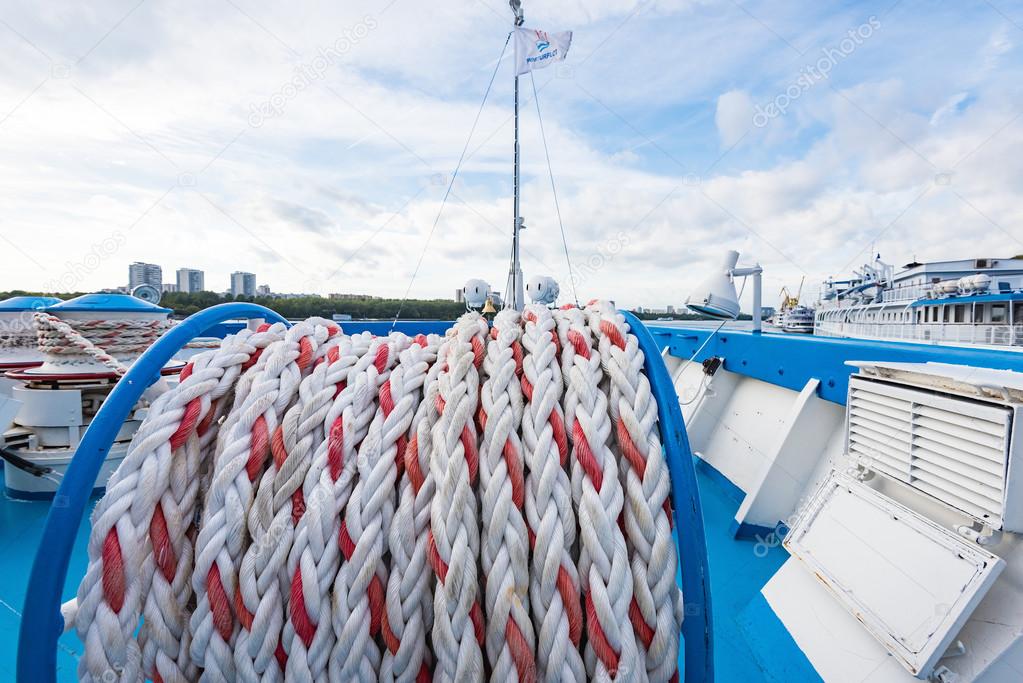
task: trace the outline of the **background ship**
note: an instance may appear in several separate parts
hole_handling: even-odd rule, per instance
[[[815,333],[822,336],[831,336],[908,341],[959,346],[984,346],[1013,349],[1023,346],[1023,258],[983,258],[908,264],[898,271],[878,257],[871,263],[866,264],[848,280],[827,280],[822,287],[815,323]]]
[[[795,295],[790,294],[786,286],[781,289],[781,301],[778,311],[775,315],[774,324],[785,332],[794,333],[814,333],[814,309],[801,303],[802,291],[805,280],[804,276]]]

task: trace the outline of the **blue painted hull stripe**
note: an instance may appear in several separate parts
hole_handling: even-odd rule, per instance
[[[857,370],[845,362],[851,360],[920,363],[935,362],[1023,372],[1023,352],[984,348],[967,348],[942,345],[824,337],[778,333],[754,333],[748,330],[730,330],[726,325],[696,356],[696,362],[715,356],[724,358],[724,368],[729,371],[800,392],[810,379],[820,379],[819,394],[821,398],[842,405],[846,404],[849,376]],[[650,327],[661,348],[668,347],[671,356],[686,359],[692,357],[712,333],[713,329],[693,328]]]

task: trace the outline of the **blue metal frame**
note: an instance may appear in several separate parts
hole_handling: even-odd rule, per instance
[[[258,318],[287,322],[271,309],[247,302],[232,302],[218,305],[194,314],[167,332],[131,366],[109,395],[86,432],[54,498],[31,570],[19,635],[17,671],[18,680],[45,683],[55,681],[57,641],[63,630],[60,602],[75,537],[98,474],[115,435],[145,390],[160,378],[160,369],[192,338],[231,329],[221,323],[236,318]],[[692,454],[674,387],[662,359],[657,341],[633,314],[624,314],[645,356],[645,367],[658,407],[661,434],[672,481],[672,493],[686,615],[683,625],[685,682],[690,683],[713,683],[712,621],[708,559],[702,512]],[[410,334],[446,331],[450,323],[439,321],[343,321],[346,333],[366,331],[382,335],[394,330]]]
[[[710,578],[705,530],[693,458],[677,394],[661,356],[660,346],[642,322],[628,311],[623,313],[645,356],[644,366],[657,404],[660,429],[672,482],[672,495],[685,609],[685,618],[682,625],[685,681],[689,683],[713,683],[713,639]]]
[[[211,326],[233,318],[263,318],[269,321],[287,322],[272,310],[248,302],[231,302],[217,305],[197,313],[172,328],[152,345],[129,369],[110,393],[88,428],[54,498],[30,575],[19,634],[17,680],[43,683],[55,681],[57,641],[64,627],[60,604],[74,540],[99,471],[114,438],[132,409],[146,389],[160,378],[160,370],[185,344]]]
[[[846,361],[936,362],[1023,372],[1023,351],[1009,351],[986,348],[971,348],[942,345],[823,337],[777,333],[755,334],[748,330],[732,330],[727,325],[694,357],[697,362],[715,356],[724,358],[724,369],[800,392],[810,378],[820,379],[820,398],[842,405],[846,403],[849,375],[857,370]],[[689,359],[713,332],[713,328],[651,326],[649,330],[661,348],[667,347],[672,356]]]

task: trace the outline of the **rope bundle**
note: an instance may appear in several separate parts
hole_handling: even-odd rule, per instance
[[[90,358],[108,367],[118,375],[123,375],[127,370],[122,361],[139,355],[173,324],[167,319],[151,320],[118,319],[114,320],[97,319],[69,322],[49,313],[38,312],[33,315],[38,350],[43,354],[61,357],[72,363]]]
[[[476,313],[465,314],[445,336],[346,336],[331,322],[313,318],[286,330],[280,324],[242,332],[192,359],[176,387],[157,398],[93,515],[88,569],[69,617],[86,646],[78,674],[85,681],[282,681],[567,680],[606,679],[666,681],[676,678],[681,611],[669,506],[670,482],[660,443],[656,409],[636,339],[610,304],[594,303],[584,310],[551,311],[539,306],[499,313],[492,328]]]

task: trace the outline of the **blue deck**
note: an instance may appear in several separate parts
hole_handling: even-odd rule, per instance
[[[33,559],[41,538],[50,502],[36,501],[17,501],[4,497],[0,502],[0,576],[5,577],[0,587],[0,681],[16,681],[16,654],[22,610],[25,602],[27,583]],[[62,596],[62,602],[74,597],[78,584],[86,569],[89,526],[87,522],[82,524],[76,536],[69,569],[68,581]],[[76,668],[82,645],[75,633],[71,632],[61,636],[57,654],[57,681],[77,681]]]

